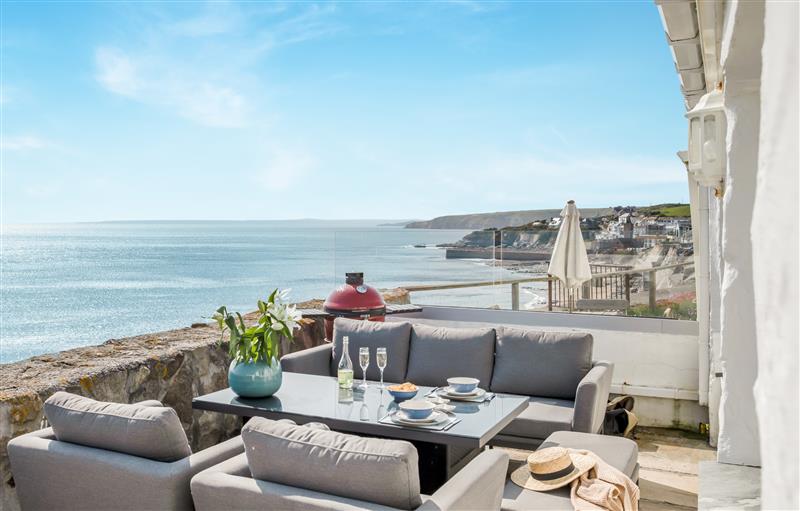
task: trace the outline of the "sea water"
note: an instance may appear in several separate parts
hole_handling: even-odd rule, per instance
[[[459,230],[424,230],[384,227],[370,221],[346,222],[303,221],[199,222],[120,222],[3,226],[0,281],[0,363],[7,363],[39,354],[101,343],[105,340],[188,326],[195,322],[208,321],[215,309],[224,303],[230,310],[249,311],[275,287],[290,288],[293,302],[324,297],[344,280],[345,272],[364,271],[367,284],[383,289],[406,285],[505,279],[519,275],[484,261],[445,259],[445,251],[434,245],[455,242],[469,231]],[[509,285],[412,294],[413,303],[506,308],[510,306]]]

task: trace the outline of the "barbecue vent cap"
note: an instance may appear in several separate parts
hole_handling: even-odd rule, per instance
[[[355,286],[359,286],[363,285],[364,281],[364,272],[351,272],[346,274],[346,284]]]

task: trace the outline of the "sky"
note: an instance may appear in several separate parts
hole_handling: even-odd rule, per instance
[[[344,2],[340,3],[196,2],[4,2],[1,21],[2,223],[178,219],[420,219],[449,214],[561,207],[568,198],[585,207],[688,201],[685,171],[675,152],[686,147],[684,110],[677,77],[654,2]]]

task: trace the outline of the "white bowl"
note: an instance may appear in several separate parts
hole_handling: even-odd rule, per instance
[[[434,404],[424,400],[409,400],[401,402],[398,406],[405,413],[407,417],[414,420],[419,419],[425,419],[431,415],[436,406]]]
[[[480,382],[480,380],[474,378],[464,377],[454,377],[452,378],[448,378],[447,382],[452,389],[456,392],[461,393],[468,393],[473,391],[477,387]]]

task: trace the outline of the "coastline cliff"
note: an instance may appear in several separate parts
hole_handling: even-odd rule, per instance
[[[406,224],[404,228],[425,229],[477,229],[504,228],[508,226],[520,226],[536,221],[547,220],[560,215],[562,209],[549,209],[514,211],[440,216],[430,220],[410,222]],[[580,208],[581,213],[584,218],[610,215],[614,211],[610,208]]]

